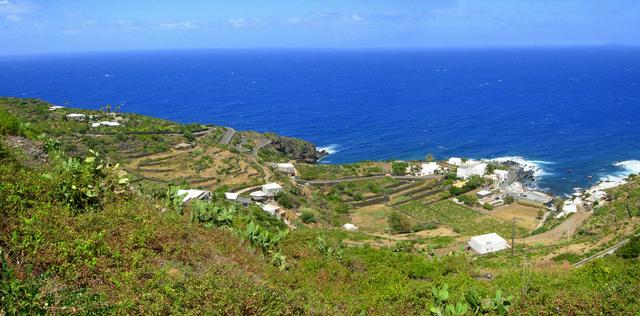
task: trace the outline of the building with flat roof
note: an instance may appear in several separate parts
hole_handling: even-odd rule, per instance
[[[277,164],[276,165],[276,169],[280,172],[286,173],[291,175],[295,175],[296,174],[296,170],[294,165],[291,163],[279,163]]]
[[[225,196],[227,200],[229,200],[234,201],[238,199],[238,195],[237,193],[229,192],[225,192]]]
[[[441,170],[441,167],[435,162],[427,162],[429,163],[424,163],[421,165],[420,176],[423,176],[432,175],[436,173]]]
[[[66,118],[70,120],[80,121],[84,121],[86,119],[86,115],[84,114],[76,113],[66,114]]]
[[[487,163],[482,162],[478,161],[470,160],[458,167],[457,172],[457,178],[468,179],[474,176],[479,176],[481,177],[485,175],[487,166]]]
[[[281,192],[283,188],[282,187],[282,186],[276,183],[270,183],[262,186],[262,192],[263,192],[268,196],[273,196]]]
[[[202,190],[189,189],[187,190],[178,190],[177,193],[178,196],[183,197],[183,204],[185,204],[192,200],[196,199],[201,200],[211,200],[212,196],[211,192]]]
[[[505,239],[495,233],[491,233],[472,237],[468,244],[470,248],[480,255],[501,251],[510,247]]]
[[[262,201],[266,199],[267,198],[267,194],[262,191],[254,191],[249,194],[251,198],[255,201]]]
[[[478,198],[481,199],[485,198],[491,195],[492,193],[491,191],[487,190],[482,190],[476,193]]]
[[[462,158],[452,157],[448,160],[448,164],[457,166],[461,166],[463,163]]]

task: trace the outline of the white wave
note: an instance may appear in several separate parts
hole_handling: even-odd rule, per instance
[[[517,164],[522,167],[524,171],[531,172],[534,178],[538,179],[546,175],[552,174],[548,172],[542,167],[545,165],[549,165],[553,163],[545,161],[537,160],[528,160],[520,156],[509,156],[507,157],[501,157],[490,159],[488,161],[501,162],[501,163],[508,162],[513,162]]]
[[[340,151],[339,147],[341,147],[337,144],[331,144],[327,146],[317,147],[318,152],[319,151],[326,151],[329,155],[334,154]]]
[[[631,174],[639,174],[640,172],[640,160],[626,160],[628,161],[623,161],[615,163],[614,162],[614,166],[618,167],[623,169],[622,173],[626,176],[627,176]]]
[[[640,160],[627,160],[625,161],[617,162],[612,165],[619,168],[620,170],[612,174],[601,177],[599,182],[591,189],[600,189],[602,190],[615,187],[627,183],[626,178],[631,174],[640,174]]]

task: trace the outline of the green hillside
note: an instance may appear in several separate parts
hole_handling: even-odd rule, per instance
[[[137,170],[125,170],[134,150],[147,150],[149,154],[161,153],[178,142],[188,140],[199,128],[165,121],[156,127],[181,134],[147,139],[145,134],[110,135],[99,139],[101,146],[93,147],[80,123],[56,120],[54,125],[42,120],[53,119],[42,100],[2,99],[0,107],[0,315],[35,314],[94,314],[335,315],[635,315],[640,309],[640,263],[634,253],[635,238],[620,256],[607,256],[578,267],[540,260],[546,256],[572,253],[571,246],[588,242],[602,247],[638,233],[638,203],[640,196],[640,179],[632,179],[628,185],[613,190],[611,203],[597,210],[574,239],[554,246],[516,246],[514,258],[510,251],[479,257],[457,248],[443,255],[410,242],[395,242],[363,232],[346,232],[323,223],[308,224],[296,223],[297,229],[291,228],[254,206],[245,208],[225,200],[221,190],[215,191],[211,203],[195,202],[184,206],[174,192],[176,183],[140,179]],[[420,202],[413,202],[399,208],[421,220],[436,221],[461,231],[482,232],[476,225],[488,223],[507,233],[508,225],[447,201],[420,209]],[[290,188],[301,207],[326,212],[365,194],[389,191],[400,183],[378,180],[373,185],[345,185],[328,191],[333,201],[314,191],[311,198]],[[258,169],[269,170],[263,158],[237,154],[237,159],[251,161]],[[151,118],[143,118],[130,131],[146,131]],[[273,149],[268,156],[286,159],[286,154]],[[226,179],[210,187],[224,189]],[[350,214],[326,213],[339,219]],[[131,143],[132,148],[121,148],[122,143]],[[229,148],[211,143],[222,151]]]

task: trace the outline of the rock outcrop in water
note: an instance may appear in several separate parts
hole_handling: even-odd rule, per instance
[[[299,162],[310,163],[315,163],[323,157],[327,156],[329,152],[323,151],[318,151],[315,145],[307,141],[299,139],[271,134],[267,136],[270,138],[271,142],[270,147],[292,159],[294,159]]]
[[[520,163],[510,160],[505,161],[500,162],[506,166],[513,170],[516,170],[516,179],[526,185],[531,185],[535,183],[536,179],[535,170],[528,168],[524,168]]]

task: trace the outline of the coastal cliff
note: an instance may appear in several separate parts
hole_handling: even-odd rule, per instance
[[[310,163],[314,163],[328,155],[329,152],[317,150],[316,146],[310,142],[295,138],[281,136],[274,134],[265,135],[270,138],[271,142],[270,147],[286,156],[299,162]]]

